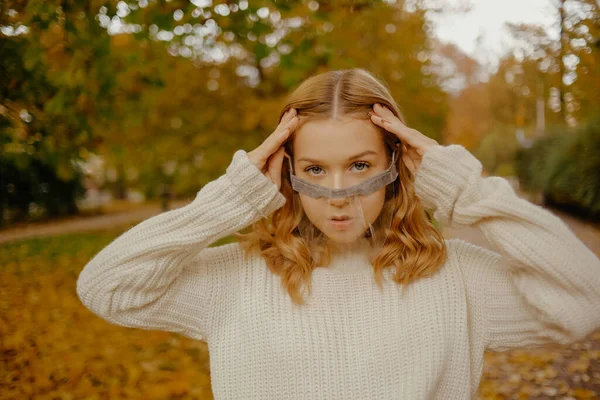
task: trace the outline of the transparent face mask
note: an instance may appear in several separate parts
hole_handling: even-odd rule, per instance
[[[398,177],[396,161],[400,155],[400,144],[394,150],[391,158],[373,165],[365,161],[352,161],[340,166],[333,167],[311,163],[294,170],[293,163],[289,155],[285,154],[288,160],[292,187],[299,195],[302,203],[304,215],[298,226],[298,234],[309,246],[314,260],[319,262],[316,249],[326,245],[334,251],[344,252],[350,250],[365,250],[371,257],[379,252],[383,247],[392,223],[393,209],[385,206],[386,200],[396,196],[394,182]]]

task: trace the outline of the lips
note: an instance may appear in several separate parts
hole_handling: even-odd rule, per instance
[[[338,221],[342,221],[352,219],[348,216],[346,215],[342,216],[335,216],[331,218],[331,220]]]
[[[336,220],[337,217],[332,217],[330,220],[330,224],[335,230],[342,231],[348,230],[353,224],[352,218],[350,218],[346,216],[346,219],[342,219]],[[343,217],[338,217],[341,218]]]

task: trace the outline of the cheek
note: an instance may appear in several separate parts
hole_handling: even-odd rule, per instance
[[[385,187],[375,192],[365,198],[361,199],[361,205],[368,221],[372,223],[376,220],[380,213],[382,209],[385,202]]]
[[[299,196],[302,207],[304,212],[308,218],[312,221],[317,221],[317,217],[321,214],[320,209],[323,207],[319,205],[319,200],[308,196],[300,194]]]

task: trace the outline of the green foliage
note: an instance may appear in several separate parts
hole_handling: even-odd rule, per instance
[[[209,247],[217,247],[226,244],[236,242],[237,240],[233,235],[229,235],[229,236],[222,238],[218,240]]]
[[[555,130],[546,137],[537,141],[531,148],[522,150],[517,153],[516,171],[525,190],[537,190],[543,192],[549,202],[559,204],[575,210],[591,218],[600,218],[600,117],[595,117],[576,131],[565,131]]]
[[[481,162],[483,167],[489,174],[505,176],[510,173],[511,169],[509,165],[513,163],[515,151],[517,151],[518,145],[514,130],[515,128],[509,125],[503,125],[497,124],[493,130],[483,137],[478,148],[473,153]]]
[[[24,168],[18,165],[15,158],[11,157],[0,158],[0,172],[5,190],[2,196],[3,206],[7,209],[5,218],[9,222],[19,220],[38,220],[46,217],[70,215],[77,212],[75,201],[84,194],[84,189],[81,183],[81,170],[71,179],[64,181],[57,174],[57,170],[45,164],[40,160],[32,158],[21,158],[28,163]]]
[[[41,214],[51,216],[76,213],[75,199],[82,193],[82,173],[76,166],[89,149],[93,149],[97,143],[93,135],[96,125],[106,122],[115,106],[111,98],[114,74],[107,61],[109,37],[96,21],[94,11],[87,2],[64,2],[60,1],[26,2],[8,1],[0,10],[0,26],[14,28],[25,25],[29,32],[16,35],[0,35],[0,46],[3,50],[0,59],[0,76],[7,77],[0,87],[0,153],[3,180],[0,190],[0,225],[14,219],[27,219],[29,203],[33,202],[42,209]]]

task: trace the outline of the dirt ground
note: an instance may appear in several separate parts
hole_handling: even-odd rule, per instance
[[[0,230],[0,243],[11,241],[37,237],[57,235],[65,233],[84,232],[111,229],[128,225],[133,226],[138,223],[157,214],[161,213],[160,205],[155,203],[119,208],[129,208],[123,211],[108,211],[104,214],[93,216],[79,216],[71,217],[56,221],[40,223],[33,223],[11,228]],[[170,210],[187,205],[192,200],[179,200],[172,203]]]

